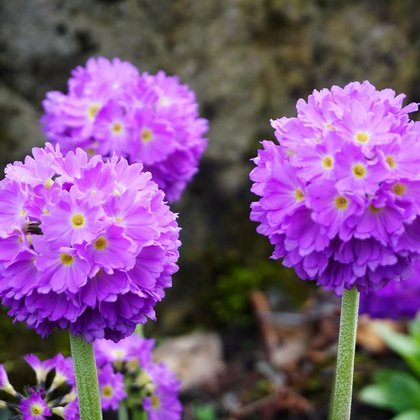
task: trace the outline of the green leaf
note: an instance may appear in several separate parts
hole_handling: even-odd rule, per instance
[[[414,338],[396,332],[392,330],[386,325],[381,324],[376,327],[377,332],[390,348],[397,353],[403,357],[403,358],[413,371],[420,377],[420,346]]]
[[[401,413],[408,410],[415,409],[420,410],[420,383],[418,379],[408,373],[400,371],[394,371],[379,371],[375,376],[375,384],[365,387],[359,395],[361,400],[366,403],[377,407],[389,409],[397,413]]]
[[[419,420],[420,418],[420,410],[407,410],[409,411],[404,411],[404,412],[392,418],[394,419],[391,420]]]
[[[413,337],[419,348],[420,346],[420,315],[417,315],[416,319],[408,324],[408,327],[410,335]]]
[[[374,385],[369,385],[365,387],[360,391],[359,395],[359,399],[366,404],[374,406],[380,408],[386,408],[384,409],[391,408],[389,397],[389,391],[387,385],[381,385],[378,384]]]
[[[215,410],[213,406],[209,404],[205,404],[207,405],[202,405],[196,406],[194,410],[195,414],[195,419],[198,420],[215,420],[216,418]]]
[[[147,420],[147,416],[146,412],[145,412],[141,410],[133,410],[132,412],[133,420]]]

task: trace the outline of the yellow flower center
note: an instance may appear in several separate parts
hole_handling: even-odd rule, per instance
[[[61,261],[63,265],[68,266],[69,266],[74,263],[74,258],[71,254],[65,253],[61,253],[60,256]]]
[[[123,129],[123,125],[121,123],[117,122],[113,124],[111,128],[112,132],[117,135],[122,133]]]
[[[121,350],[114,350],[113,352],[112,350],[112,354],[115,358],[119,359],[123,359],[124,358],[126,354],[125,351]]]
[[[345,210],[348,208],[349,204],[349,200],[344,196],[337,196],[335,199],[335,205],[337,209],[341,210]]]
[[[141,141],[144,143],[149,143],[153,138],[153,132],[148,128],[143,128],[140,135]]]
[[[378,208],[376,207],[372,204],[370,204],[368,208],[369,208],[369,209],[372,213],[376,214],[382,211],[383,210],[382,208]]]
[[[31,414],[35,416],[42,416],[42,415],[44,411],[44,407],[41,405],[37,403],[35,403],[31,405]]]
[[[152,381],[151,377],[150,376],[147,372],[144,371],[143,370],[137,378],[136,383],[140,385],[140,386],[144,386]]]
[[[289,157],[291,157],[295,155],[295,151],[292,149],[288,149],[286,152]]]
[[[387,156],[386,159],[386,161],[391,169],[394,169],[396,165],[395,158],[392,156]]]
[[[26,215],[26,211],[23,209],[20,210],[20,215],[22,216]]]
[[[107,244],[107,241],[105,237],[101,236],[100,237],[96,239],[94,243],[94,247],[98,250],[102,250],[106,248]]]
[[[169,105],[170,103],[169,99],[165,97],[161,96],[163,97],[160,97],[159,102],[160,105],[165,106]]]
[[[88,113],[88,119],[91,121],[93,121],[95,118],[100,108],[100,104],[96,103],[92,103],[88,108],[87,115]]]
[[[403,184],[398,182],[394,184],[393,183],[392,190],[395,194],[400,196],[404,195],[406,191],[406,186]]]
[[[327,156],[323,159],[322,164],[325,169],[331,169],[333,166],[333,158],[329,156]]]
[[[54,182],[51,178],[50,178],[46,180],[44,184],[44,187],[48,190],[50,189]]]
[[[361,164],[357,164],[353,166],[353,173],[356,178],[364,178],[366,175],[366,167]]]
[[[369,139],[369,135],[365,132],[357,132],[355,136],[355,140],[360,143],[367,143]]]
[[[106,398],[111,398],[113,394],[113,389],[111,385],[105,385],[102,389],[102,395]]]
[[[159,398],[155,395],[152,395],[151,400],[152,406],[154,409],[158,409],[160,406],[160,402]]]
[[[304,198],[304,195],[301,189],[299,188],[294,191],[294,195],[296,199],[297,202],[301,202]]]
[[[73,227],[79,228],[83,226],[85,223],[85,219],[83,215],[79,213],[75,214],[74,214],[71,219],[71,224],[72,222]]]

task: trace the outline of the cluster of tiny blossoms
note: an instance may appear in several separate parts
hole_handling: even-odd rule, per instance
[[[90,157],[80,149],[63,155],[57,147],[48,144],[43,148],[33,148],[33,157],[28,156],[23,163],[17,162],[7,166],[5,179],[0,182],[0,200],[2,204],[0,211],[0,296],[4,305],[10,307],[9,314],[45,336],[54,328],[69,329],[73,335],[82,335],[88,342],[100,337],[118,340],[132,334],[136,325],[154,317],[154,306],[164,295],[164,288],[171,286],[171,276],[177,269],[179,229],[174,215],[164,201],[164,194],[152,180],[150,173],[143,172],[141,163],[129,165],[125,159],[114,156],[104,162],[100,156]]]
[[[43,361],[34,355],[28,355],[24,358],[36,375],[36,385],[26,385],[23,393],[18,393],[10,383],[5,368],[0,364],[0,407],[8,408],[10,412],[25,420],[41,420],[55,416],[69,420],[80,420],[78,405],[77,392],[73,371],[72,358],[64,358],[60,353],[53,358]],[[122,374],[114,371],[110,363],[98,368],[98,376],[101,393],[101,403],[103,411],[117,410],[120,402],[127,396],[124,390],[124,379]]]
[[[17,392],[9,381],[4,365],[0,365],[0,406],[7,408],[11,413],[19,418],[26,420],[40,420],[56,416],[64,418],[67,420],[79,420],[79,415],[73,371],[72,362],[71,358],[65,358],[60,354],[51,359],[42,361],[34,355],[28,355],[24,358],[28,364],[34,371],[36,378],[36,385],[27,385],[22,393]]]
[[[145,339],[134,335],[116,343],[106,340],[97,340],[94,347],[98,366],[103,369],[104,366],[112,366],[115,372],[120,372],[124,374],[125,382],[125,389],[127,396],[125,403],[131,410],[145,410],[148,420],[177,420],[181,419],[182,407],[178,395],[180,388],[180,383],[173,373],[169,371],[165,364],[152,362],[152,353],[155,340]],[[113,387],[109,387],[110,395],[114,394]],[[101,387],[103,400],[103,388]]]
[[[115,153],[128,159],[130,163],[141,162],[147,171],[151,172],[154,180],[165,193],[168,201],[178,200],[186,185],[197,171],[198,163],[207,145],[207,140],[203,137],[208,129],[208,121],[199,117],[195,94],[186,86],[180,83],[177,77],[168,77],[162,70],[155,75],[139,74],[135,67],[116,58],[111,61],[104,58],[90,58],[85,67],[79,66],[74,70],[68,82],[68,94],[55,91],[49,92],[43,103],[45,112],[41,121],[48,140],[61,145],[63,151],[68,151],[80,147],[93,154],[109,156]]]
[[[368,292],[361,295],[360,300],[360,314],[368,314],[371,318],[405,320],[410,319],[414,319],[420,309],[420,260],[416,259],[413,264],[412,269],[412,273],[410,277],[403,281],[397,282],[393,281],[389,283],[381,290]]]
[[[353,82],[342,88],[335,86],[330,90],[314,91],[307,101],[300,99],[297,104],[297,117],[276,119],[272,123],[279,145],[266,140],[254,161],[256,166],[251,173],[253,184],[252,191],[261,198],[252,205],[251,219],[260,223],[258,232],[268,237],[275,248],[273,258],[283,258],[284,266],[293,267],[302,279],[316,280],[320,285],[339,294],[355,286],[360,292],[382,288],[389,280],[403,278],[408,275],[413,256],[420,250],[420,125],[409,120],[408,113],[418,110],[415,103],[402,108],[403,95],[395,96],[395,92],[389,89],[378,91],[368,82]]]

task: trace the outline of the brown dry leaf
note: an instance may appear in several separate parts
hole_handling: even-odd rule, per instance
[[[386,350],[387,346],[379,335],[376,331],[377,326],[382,324],[387,326],[395,331],[401,331],[402,327],[400,323],[394,321],[388,320],[380,320],[372,319],[367,315],[362,315],[359,320],[357,335],[357,344],[363,348],[371,352],[378,353],[382,353]]]

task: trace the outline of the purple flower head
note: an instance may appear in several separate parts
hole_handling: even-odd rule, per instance
[[[113,396],[117,399],[119,379],[116,378],[114,383],[106,377],[112,377],[113,368],[124,373],[128,398],[137,400],[138,406],[142,406],[150,419],[161,420],[177,420],[181,418],[182,407],[178,397],[180,389],[180,382],[164,363],[155,364],[151,356],[155,340],[145,339],[135,334],[116,343],[105,340],[96,340],[94,346],[97,363],[100,369],[99,377],[102,390],[102,383],[109,383],[113,391],[107,388],[104,390],[109,393],[109,407],[116,407],[118,401],[112,400]],[[132,389],[138,390],[133,395],[129,394]],[[139,390],[143,400],[139,400]],[[123,387],[119,395],[123,395]],[[116,405],[111,405],[112,401]],[[104,379],[100,380],[102,375]]]
[[[30,393],[28,397],[21,400],[19,407],[22,414],[22,418],[26,420],[42,420],[48,418],[52,414],[50,409],[47,404],[42,393],[35,391]]]
[[[103,339],[95,341],[94,350],[95,348],[95,355],[98,366],[102,366],[113,363],[119,366],[123,363],[127,363],[133,360],[139,360],[142,365],[151,361],[152,359],[152,352],[155,342],[151,339],[146,339],[134,334],[116,343],[112,342],[113,341]]]
[[[6,177],[0,184],[0,198],[11,204],[8,210],[0,214],[0,296],[4,305],[10,307],[9,314],[44,336],[55,328],[68,329],[75,335],[82,335],[89,341],[104,337],[117,341],[131,334],[137,324],[146,322],[147,318],[155,318],[153,307],[164,295],[164,289],[171,286],[171,277],[177,270],[179,240],[176,216],[165,203],[163,194],[147,172],[143,172],[141,163],[129,165],[125,159],[114,156],[104,162],[100,156],[90,158],[81,149],[62,155],[59,147],[47,144],[45,149],[33,149],[33,157],[27,157],[24,163],[17,162],[7,167]],[[57,373],[68,379],[66,366],[56,359]]]
[[[367,314],[373,318],[388,319],[414,319],[417,313],[420,309],[420,260],[416,259],[413,264],[411,277],[403,280],[391,282],[380,290],[362,294],[360,302],[360,314]]]
[[[252,190],[260,199],[252,204],[251,219],[259,223],[257,231],[267,237],[274,246],[273,258],[283,258],[283,264],[294,269],[302,279],[314,280],[325,288],[340,293],[355,286],[360,292],[381,289],[391,280],[408,277],[412,261],[420,251],[420,123],[411,122],[407,114],[418,109],[415,103],[402,108],[403,95],[395,96],[395,92],[389,89],[378,91],[368,82],[353,82],[343,88],[335,86],[330,90],[314,91],[307,101],[300,99],[297,104],[297,117],[272,120],[278,144],[268,141],[262,142],[263,148],[254,160],[256,166],[251,173]]]
[[[117,410],[119,405],[119,402],[126,398],[127,395],[125,391],[124,382],[124,378],[122,374],[118,372],[114,372],[112,365],[109,363],[101,368],[98,374],[99,384],[101,396],[101,401],[102,409],[106,411],[110,409]]]
[[[178,398],[180,383],[164,364],[149,364],[145,366],[141,376],[149,392],[149,396],[144,398],[143,406],[150,420],[178,420],[181,418],[182,406]]]
[[[155,75],[139,74],[136,68],[129,63],[116,59],[90,58],[85,66],[76,68],[68,82],[68,93],[49,92],[43,103],[45,113],[41,120],[46,135],[52,142],[60,144],[63,151],[69,151],[82,146],[89,154],[99,154],[108,157],[115,153],[126,158],[130,163],[139,162],[144,164],[146,170],[151,172],[154,180],[165,193],[168,201],[177,201],[185,187],[197,171],[199,161],[207,145],[207,141],[204,136],[208,129],[208,121],[199,117],[198,107],[194,93],[176,77],[167,76],[162,70]]]

